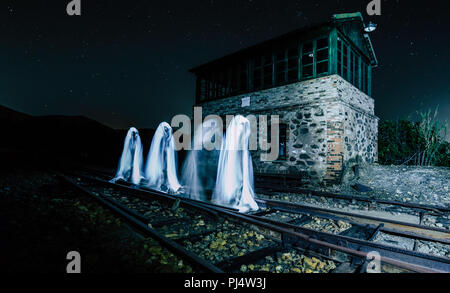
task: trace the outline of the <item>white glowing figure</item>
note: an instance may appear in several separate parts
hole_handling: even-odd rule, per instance
[[[162,122],[158,127],[153,137],[147,160],[145,171],[145,176],[148,181],[146,185],[151,188],[166,191],[177,192],[181,186],[178,180],[177,173],[177,162],[175,150],[175,143],[172,129],[168,123]]]
[[[142,170],[143,162],[143,152],[142,145],[138,130],[132,126],[128,132],[125,139],[124,146],[121,158],[119,164],[118,170],[115,177],[111,182],[116,182],[117,180],[121,180],[128,181],[132,183],[137,185],[144,178]]]
[[[189,152],[184,163],[182,171],[182,178],[183,188],[185,192],[190,198],[198,200],[207,200],[206,192],[214,190],[218,161],[218,150],[209,150],[203,149],[207,139],[211,139],[214,135],[214,126],[211,125],[209,121],[205,121],[202,125],[198,126],[197,130],[194,135],[194,147]],[[215,139],[220,139],[216,137]]]
[[[213,200],[219,204],[229,206],[236,208],[241,212],[255,211],[260,209],[254,199],[253,180],[253,169],[252,162],[249,150],[249,140],[251,132],[249,120],[239,115],[233,118],[227,130],[225,138],[222,144],[222,148],[219,159],[219,163],[217,172],[216,187],[213,196]]]

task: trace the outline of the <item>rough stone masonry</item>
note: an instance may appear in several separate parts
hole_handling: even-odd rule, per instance
[[[287,134],[286,145],[287,159],[270,162],[260,161],[260,151],[252,151],[252,155],[255,172],[259,173],[300,175],[312,183],[336,184],[340,182],[344,171],[352,168],[356,165],[370,164],[376,162],[378,158],[377,147],[378,118],[374,114],[374,100],[338,75],[331,75],[310,80],[302,81],[286,85],[250,93],[202,103],[204,118],[208,115],[272,115],[279,115],[281,124],[287,124]],[[250,96],[250,105],[242,108],[242,99]]]

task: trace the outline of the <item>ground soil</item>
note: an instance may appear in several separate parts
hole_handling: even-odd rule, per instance
[[[51,172],[21,165],[18,169],[15,164],[8,163],[8,158],[2,157],[3,168],[0,174],[0,234],[2,238],[0,244],[1,272],[54,272],[65,273],[68,262],[66,258],[68,251],[78,251],[81,255],[81,272],[191,272],[192,268],[162,247],[153,239],[143,237],[135,232],[117,217],[89,197],[72,188]]]

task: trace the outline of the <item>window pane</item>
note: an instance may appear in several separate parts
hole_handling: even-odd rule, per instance
[[[272,86],[272,82],[273,66],[272,56],[271,54],[267,54],[264,58],[264,62],[263,73],[264,74],[263,81],[263,86],[265,87]]]
[[[311,65],[307,65],[309,66],[303,66],[302,77],[304,78],[309,77],[313,75],[313,66]]]
[[[329,55],[329,53],[328,49],[323,49],[325,50],[321,50],[317,51],[317,62],[323,61],[328,59]]]
[[[289,59],[288,61],[288,65],[289,69],[297,68],[298,66],[298,59],[296,58],[292,58],[294,59]]]
[[[293,81],[298,80],[298,62],[299,54],[298,56],[299,51],[297,47],[293,47],[295,48],[290,48],[288,51],[288,61],[287,65],[288,73],[288,81]]]
[[[266,75],[270,75],[271,77],[272,73],[272,65],[268,65],[270,66],[264,66],[264,73],[265,77]]]
[[[351,69],[350,67],[351,72],[351,76],[350,80],[353,85],[356,85],[356,56],[354,52],[355,51],[351,51]]]
[[[255,89],[257,89],[261,88],[261,73],[262,73],[261,69],[257,69],[254,71],[253,84]]]
[[[240,80],[240,90],[247,90],[248,88],[247,68],[246,64],[245,63],[244,65],[241,65]]]
[[[279,72],[281,73],[277,73],[276,78],[276,83],[279,84],[280,84],[285,82],[285,72]]]
[[[260,67],[261,65],[261,57],[258,57],[254,59],[254,67]]]
[[[313,54],[312,52],[310,53],[305,54],[307,55],[303,55],[302,60],[302,64],[305,65],[312,64],[313,62]]]
[[[324,62],[318,63],[317,66],[317,72],[318,76],[320,74],[327,73],[328,71],[328,63],[329,65],[328,61],[326,61]]]
[[[232,91],[231,87],[232,81],[232,70],[230,67],[228,70],[227,68],[226,77],[227,75],[226,84],[226,94],[229,95],[230,95]]]
[[[342,42],[339,37],[338,39],[338,43],[337,60],[337,70],[338,74],[342,76],[343,75],[342,70]]]
[[[239,72],[237,67],[234,67],[232,71],[232,82],[231,89],[232,87],[232,92],[234,92],[238,91],[238,76]]]
[[[297,68],[294,70],[289,70],[288,73],[288,79],[289,81],[293,81],[298,80],[298,70]]]
[[[205,101],[206,99],[207,94],[206,91],[206,80],[202,78],[200,81],[199,90],[199,100],[201,101]]]
[[[350,51],[350,55],[349,70],[349,76],[350,74],[349,80],[353,85],[354,83],[354,53],[351,49]]]
[[[308,43],[303,46],[302,63],[302,78],[307,78],[313,76],[313,66],[314,58],[313,49],[313,45],[312,43]]]
[[[365,91],[368,95],[369,91],[369,65],[366,64],[365,76],[367,77],[365,77],[366,91]]]
[[[348,79],[348,48],[344,43],[343,45],[343,76],[347,81]]]
[[[264,87],[267,87],[272,85],[272,75],[265,75],[264,78]]]
[[[361,62],[361,89],[364,93],[366,90],[366,84],[365,80],[366,74],[365,75],[366,66],[364,61],[362,59]]]
[[[208,86],[209,90],[209,99],[215,98],[214,97],[214,83],[210,81],[209,82]]]
[[[282,62],[278,62],[276,65],[276,72],[278,73],[285,70],[286,64],[283,60]]]
[[[280,124],[279,127],[279,160],[286,160],[287,156],[286,148],[287,142],[287,125],[285,124]]]
[[[280,62],[279,61],[276,65],[276,83],[281,83],[285,81],[286,66],[286,62],[284,61]]]

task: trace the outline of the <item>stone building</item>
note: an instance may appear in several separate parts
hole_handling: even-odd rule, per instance
[[[337,183],[341,180],[344,170],[350,169],[356,164],[377,162],[377,142],[378,120],[374,112],[374,101],[371,96],[372,86],[372,68],[377,67],[377,61],[366,26],[360,13],[334,15],[330,21],[297,30],[197,67],[191,70],[197,77],[196,106],[202,107],[204,118],[208,115],[280,115],[280,131],[279,135],[280,153],[278,161],[264,162],[260,160],[259,151],[252,152],[255,173],[276,174],[285,174],[304,176],[314,182]]]

